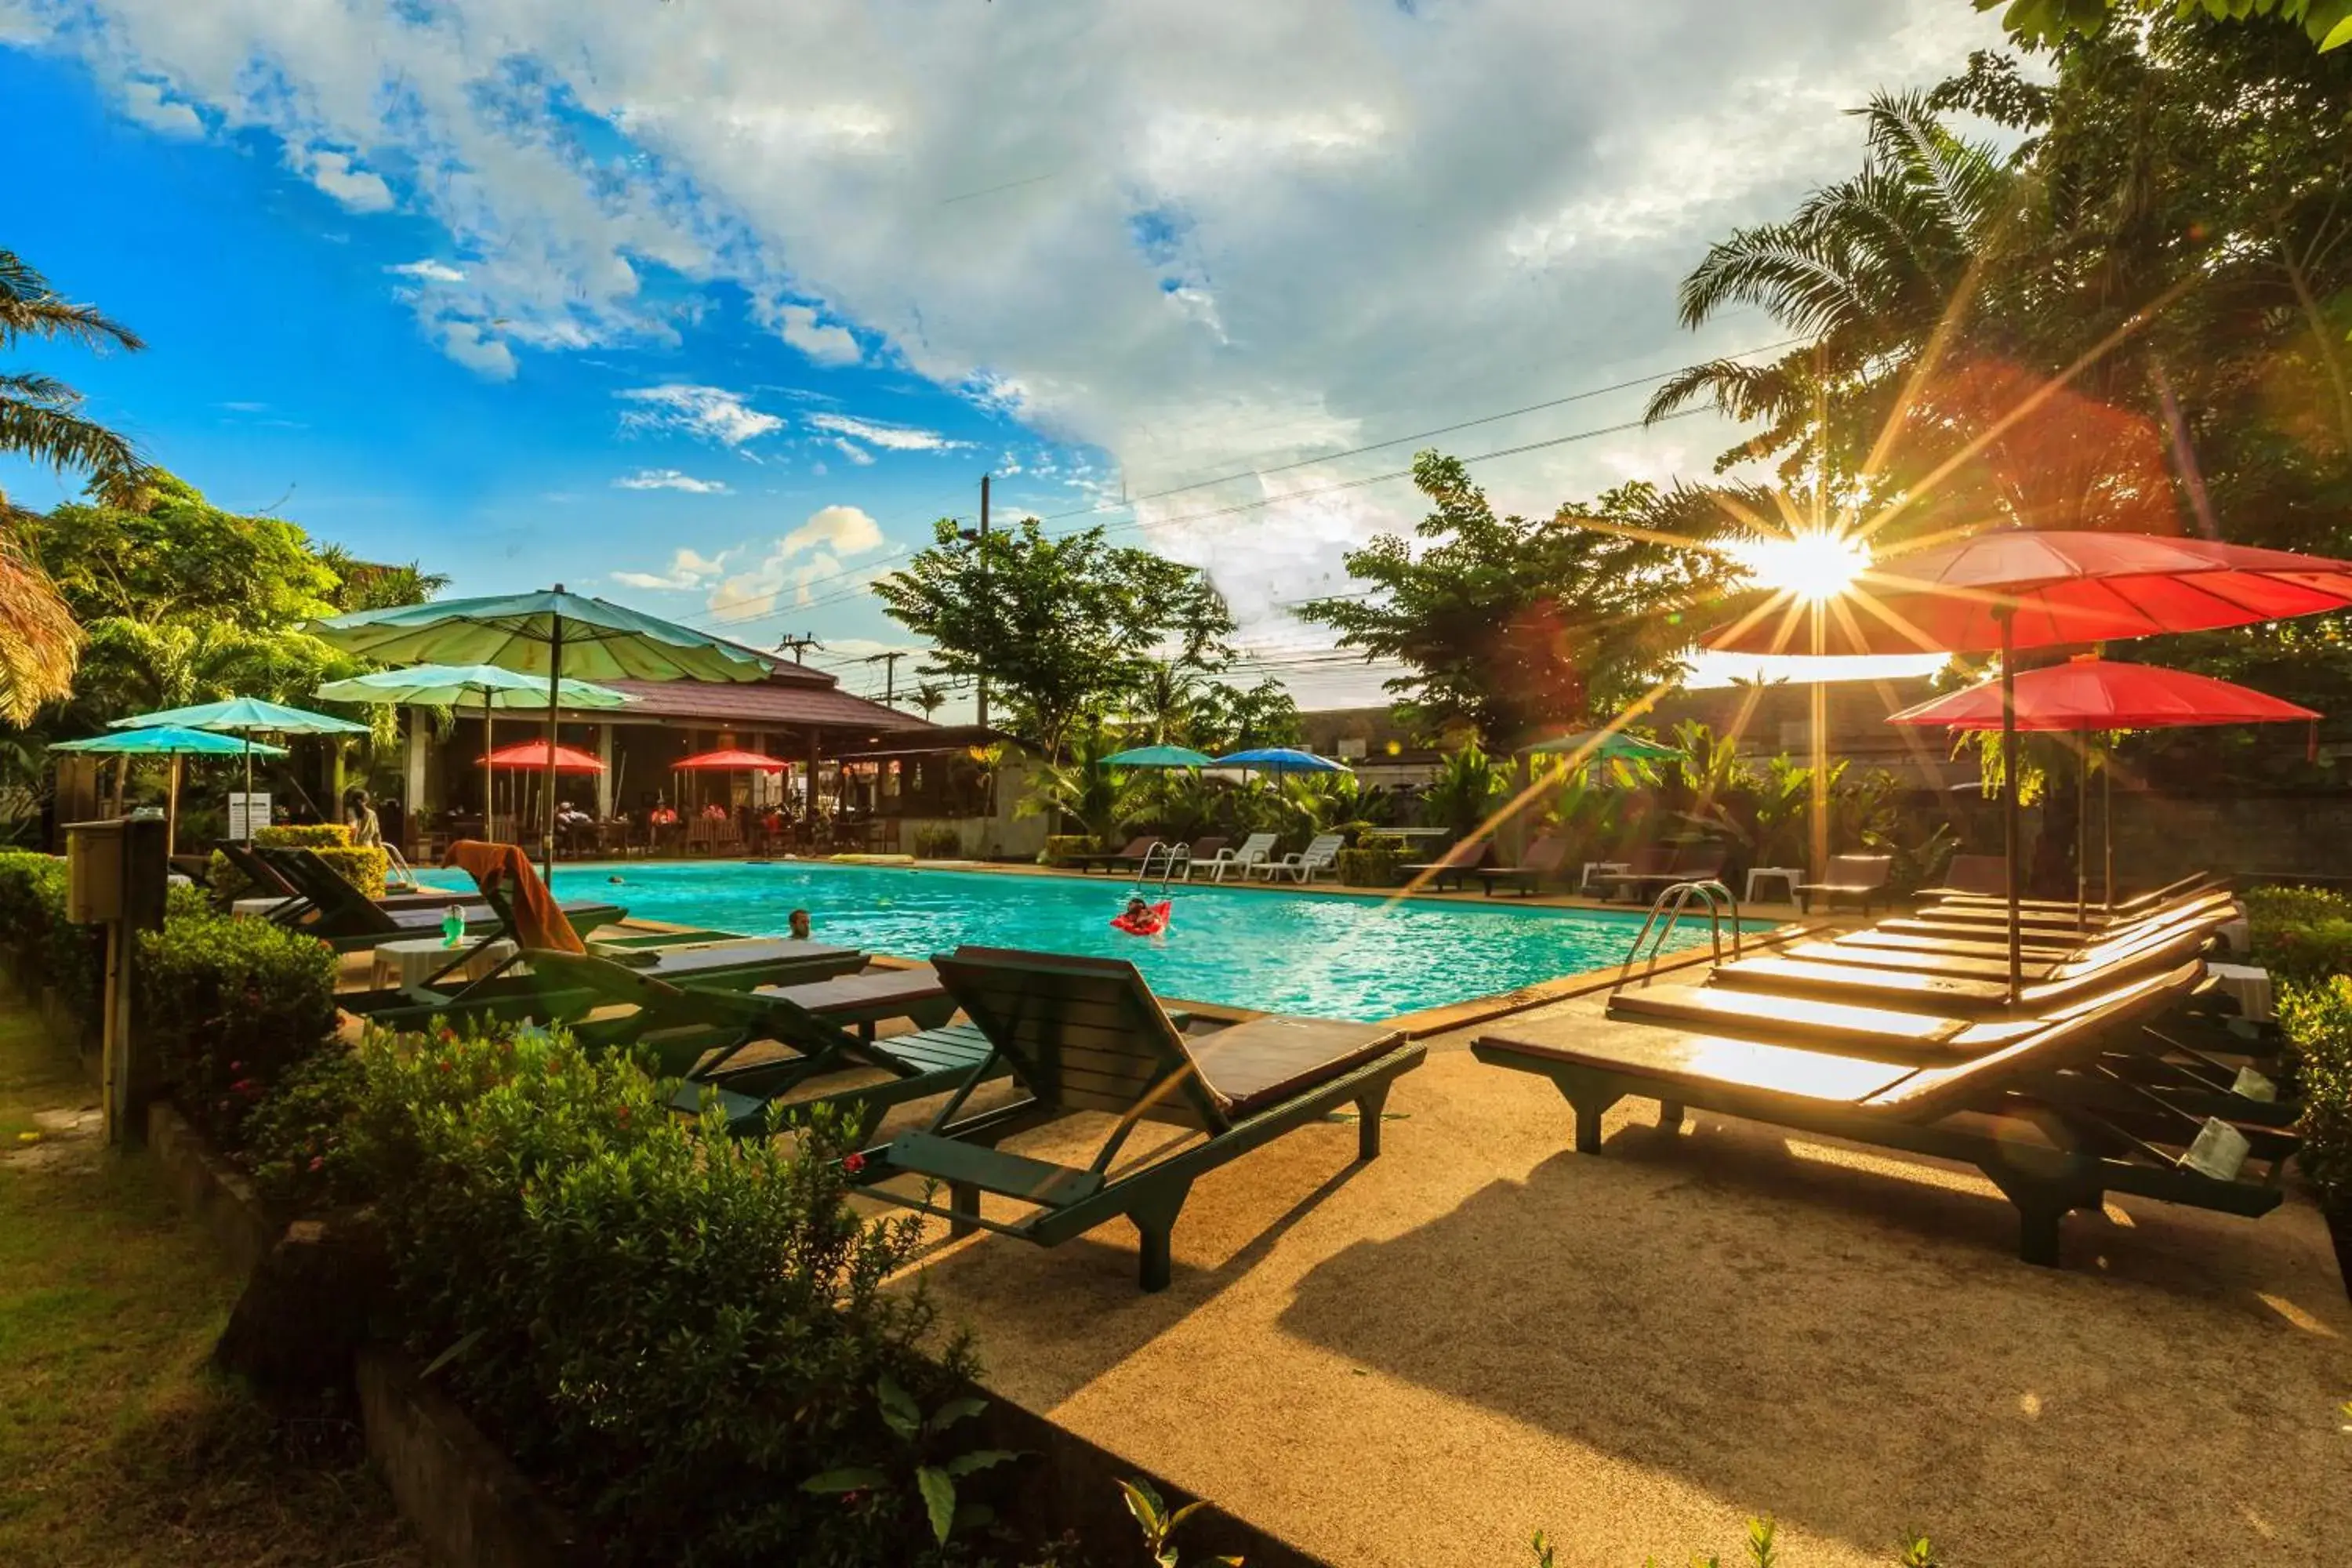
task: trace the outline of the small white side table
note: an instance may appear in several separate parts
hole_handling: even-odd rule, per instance
[[[409,986],[425,980],[468,949],[467,942],[452,948],[437,937],[402,940],[380,944],[373,949],[371,987]],[[452,973],[467,980],[480,979],[518,951],[511,940],[500,939],[473,948],[465,963]]]
[[[1759,879],[1780,880],[1784,885],[1784,903],[1797,903],[1797,889],[1805,873],[1801,868],[1769,867],[1756,867],[1749,869],[1747,874],[1744,901],[1752,904],[1759,902],[1758,888]]]
[[[2265,969],[2257,966],[2209,963],[2206,968],[2239,1003],[2243,1017],[2253,1022],[2268,1022],[2275,1016],[2273,980]]]
[[[1631,863],[1601,860],[1583,863],[1578,887],[1579,896],[1591,896],[1596,874],[1631,872]]]

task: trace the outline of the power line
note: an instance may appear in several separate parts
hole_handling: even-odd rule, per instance
[[[1131,510],[1136,504],[1216,486],[1314,467],[1414,441],[1423,440],[1650,384],[1682,373],[1679,367],[1427,430],[1272,467],[1250,468],[1122,500],[1038,517],[1040,523]],[[801,588],[870,572],[913,552],[915,547],[902,544],[864,565],[806,580]],[[1634,428],[1649,421],[1637,421],[1602,430],[1499,451],[1463,461],[1470,463],[1536,449],[1540,446]],[[689,623],[705,629],[757,620],[787,612],[773,605],[754,614]],[[847,590],[819,596],[791,607],[796,610],[811,609],[856,596],[866,584],[860,584]],[[1324,490],[1292,492],[1197,516],[1216,517]],[[1773,352],[1806,340],[1791,338],[1719,357],[1736,361]],[[1334,488],[1357,488],[1410,474],[1410,468]],[[1106,532],[1154,525],[1139,520],[1106,529]],[[1701,405],[1667,417],[1676,418],[1711,410]],[[1161,525],[1192,519],[1160,520]]]

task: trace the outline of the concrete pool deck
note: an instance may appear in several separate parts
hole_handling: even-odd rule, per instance
[[[951,1321],[974,1329],[991,1387],[1335,1564],[1514,1568],[1540,1528],[1578,1568],[1735,1552],[1748,1515],[1775,1514],[1795,1568],[1884,1568],[1899,1527],[1925,1528],[1952,1563],[2323,1562],[2352,1535],[2352,1435],[2337,1407],[2352,1394],[2352,1314],[2318,1214],[2300,1197],[2258,1222],[2127,1198],[2067,1222],[2065,1269],[2033,1269],[2016,1259],[2014,1211],[1975,1172],[1694,1112],[1680,1134],[1660,1134],[1647,1101],[1617,1108],[1601,1157],[1570,1152],[1569,1111],[1549,1084],[1476,1064],[1465,1030],[1432,1037],[1427,1065],[1397,1083],[1381,1159],[1358,1166],[1351,1126],[1309,1127],[1202,1179],[1175,1230],[1172,1288],[1139,1294],[1132,1234],[1117,1224],[1052,1252],[985,1234],[939,1246],[919,1270]],[[1048,1159],[1089,1148],[1088,1126],[1065,1123],[1007,1144]],[[1532,1016],[1595,1007],[1572,999]]]

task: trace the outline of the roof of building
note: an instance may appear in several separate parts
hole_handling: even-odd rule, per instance
[[[691,719],[719,728],[751,726],[852,728],[869,732],[935,729],[919,718],[838,690],[832,678],[815,670],[788,666],[767,680],[749,682],[656,681],[616,679],[601,682],[633,698],[628,707],[583,716],[610,721],[647,718]]]
[[[899,756],[929,755],[1017,742],[1013,736],[989,727],[970,724],[949,726],[925,725],[896,727],[872,734],[862,742],[846,742],[832,754],[843,760],[877,759]]]

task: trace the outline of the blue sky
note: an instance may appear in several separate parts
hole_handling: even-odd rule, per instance
[[[1860,152],[1846,110],[1876,88],[1935,80],[1998,31],[1960,0],[1458,0],[1006,6],[894,1],[394,1],[321,6],[251,0],[0,0],[0,131],[15,152],[4,244],[149,338],[149,353],[99,358],[42,345],[18,357],[87,391],[93,408],[226,506],[280,513],[363,554],[420,561],[475,593],[563,581],[760,641],[814,631],[840,662],[904,643],[863,586],[996,474],[999,514],[1101,522],[1210,572],[1243,622],[1244,679],[1273,673],[1310,706],[1375,697],[1378,684],[1287,606],[1349,585],[1339,557],[1420,510],[1398,472],[1434,429],[1507,509],[1541,511],[1623,480],[1702,474],[1737,434],[1709,416],[1639,429],[1650,377],[1779,336],[1751,313],[1683,331],[1673,289],[1710,240],[1853,170]],[[36,507],[60,493],[48,478],[0,462],[0,487]]]

